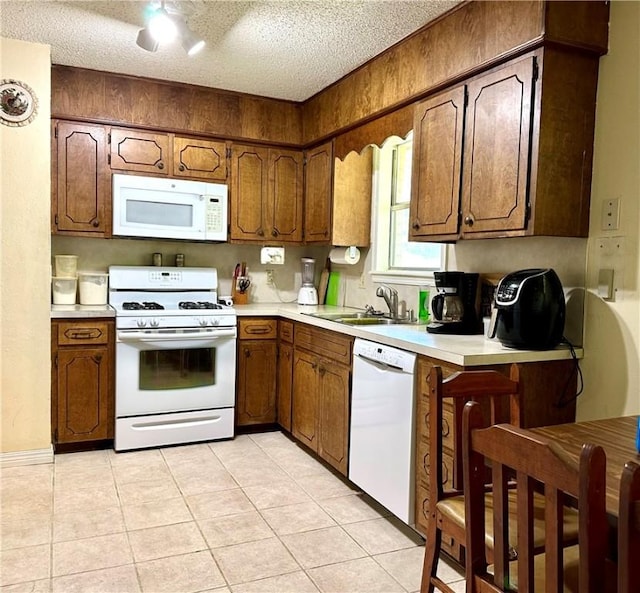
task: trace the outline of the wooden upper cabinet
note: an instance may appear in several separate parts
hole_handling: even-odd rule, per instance
[[[111,227],[111,202],[110,173],[107,162],[107,132],[104,126],[64,122],[56,122],[54,130],[53,181],[52,212],[53,232],[57,234],[83,235],[88,234],[95,237],[109,237]]]
[[[333,155],[332,142],[324,144],[306,152],[305,159],[305,200],[304,223],[304,235],[305,243],[329,243],[331,232],[332,187],[333,171]]]
[[[270,228],[267,232],[273,240],[299,243],[302,241],[303,215],[303,156],[300,151],[269,149],[268,198],[268,219]]]
[[[230,239],[235,240],[242,240],[265,241],[265,230],[264,226],[266,218],[268,170],[268,149],[261,147],[233,144],[231,154],[230,210],[231,214]]]
[[[464,235],[480,232],[521,230],[526,228],[527,188],[531,139],[532,97],[535,58],[529,57],[499,69],[470,82],[468,86],[469,98],[463,162],[462,222]]]
[[[202,139],[186,138],[175,136],[173,140],[173,162],[172,173],[174,177],[201,179],[222,182],[227,181],[227,144],[223,141],[213,141]]]
[[[410,208],[410,240],[418,240],[423,237],[434,236],[450,236],[455,239],[459,230],[459,211],[465,100],[465,88],[461,86],[445,92],[418,104],[415,109],[414,126],[411,203]]]
[[[372,146],[367,146],[359,153],[352,151],[342,160],[335,158],[334,164],[332,226],[331,241],[332,245],[369,247],[370,243],[372,191],[373,157],[373,150]]]
[[[262,243],[298,243],[302,242],[303,166],[302,153],[298,151],[233,144],[231,151],[231,186],[230,190],[231,230],[230,236],[231,240],[250,241],[258,241]]]
[[[170,144],[170,134],[146,132],[138,130],[115,128],[111,128],[110,135],[110,164],[112,169],[169,175],[171,170],[169,165],[171,161]]]

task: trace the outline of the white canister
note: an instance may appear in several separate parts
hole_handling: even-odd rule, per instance
[[[52,277],[52,282],[53,304],[76,304],[77,278]]]
[[[108,273],[79,272],[79,293],[81,305],[103,305],[107,304]]]
[[[54,255],[55,268],[55,272],[54,276],[58,278],[77,278],[77,270],[78,256],[74,255]]]

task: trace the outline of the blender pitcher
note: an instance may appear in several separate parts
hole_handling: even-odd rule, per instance
[[[318,296],[316,288],[314,285],[315,263],[315,259],[311,258],[301,258],[302,284],[298,293],[297,303],[303,305],[318,305]]]

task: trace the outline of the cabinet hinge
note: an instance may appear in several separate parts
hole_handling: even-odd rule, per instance
[[[465,86],[464,91],[464,105],[463,107],[465,110],[468,105],[469,101],[469,95],[468,88],[469,87]]]
[[[109,152],[107,155],[108,164],[111,165],[111,155]]]
[[[57,138],[58,138],[58,129],[56,125],[54,128],[54,137]]]
[[[226,150],[226,158],[231,158],[232,153],[232,149],[229,147],[227,147]]]
[[[57,368],[58,368],[58,354],[56,353],[54,357],[54,367]]]
[[[536,81],[538,80],[539,72],[539,68],[537,60],[534,57],[533,66],[533,80]]]
[[[111,144],[111,135],[110,131],[107,135],[107,140],[108,144]]]
[[[57,227],[58,224],[58,214],[55,214],[54,218],[54,222]]]
[[[529,203],[527,203],[525,209],[525,224],[527,223],[530,218],[531,214],[531,204]]]

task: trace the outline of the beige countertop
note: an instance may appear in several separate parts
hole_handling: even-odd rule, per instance
[[[428,356],[442,361],[461,366],[470,366],[562,360],[572,358],[569,349],[564,344],[555,349],[543,351],[529,350],[517,350],[504,347],[499,341],[487,339],[484,335],[463,336],[457,335],[439,335],[427,333],[425,324],[404,324],[369,326],[351,326],[313,316],[308,314],[326,312],[335,313],[359,311],[349,307],[304,306],[293,303],[256,303],[235,306],[238,317],[249,316],[276,316],[304,323]],[[70,318],[82,318],[115,317],[115,310],[108,305],[51,305],[51,319]],[[582,348],[575,348],[576,357],[583,358]]]
[[[457,335],[439,335],[427,333],[425,324],[400,324],[359,327],[346,325],[312,316],[308,313],[353,311],[357,309],[321,306],[305,306],[283,303],[256,303],[235,306],[238,316],[278,316],[295,321],[303,322],[322,328],[388,345],[431,357],[460,366],[478,366],[483,365],[549,361],[571,359],[569,347],[560,344],[556,349],[543,351],[529,350],[518,350],[504,347],[498,340],[487,339],[484,335],[461,336]],[[575,348],[576,357],[583,358],[582,348]]]
[[[50,315],[51,319],[70,318],[94,318],[115,317],[115,310],[108,305],[82,305],[76,304],[74,305],[51,305],[51,310]]]

